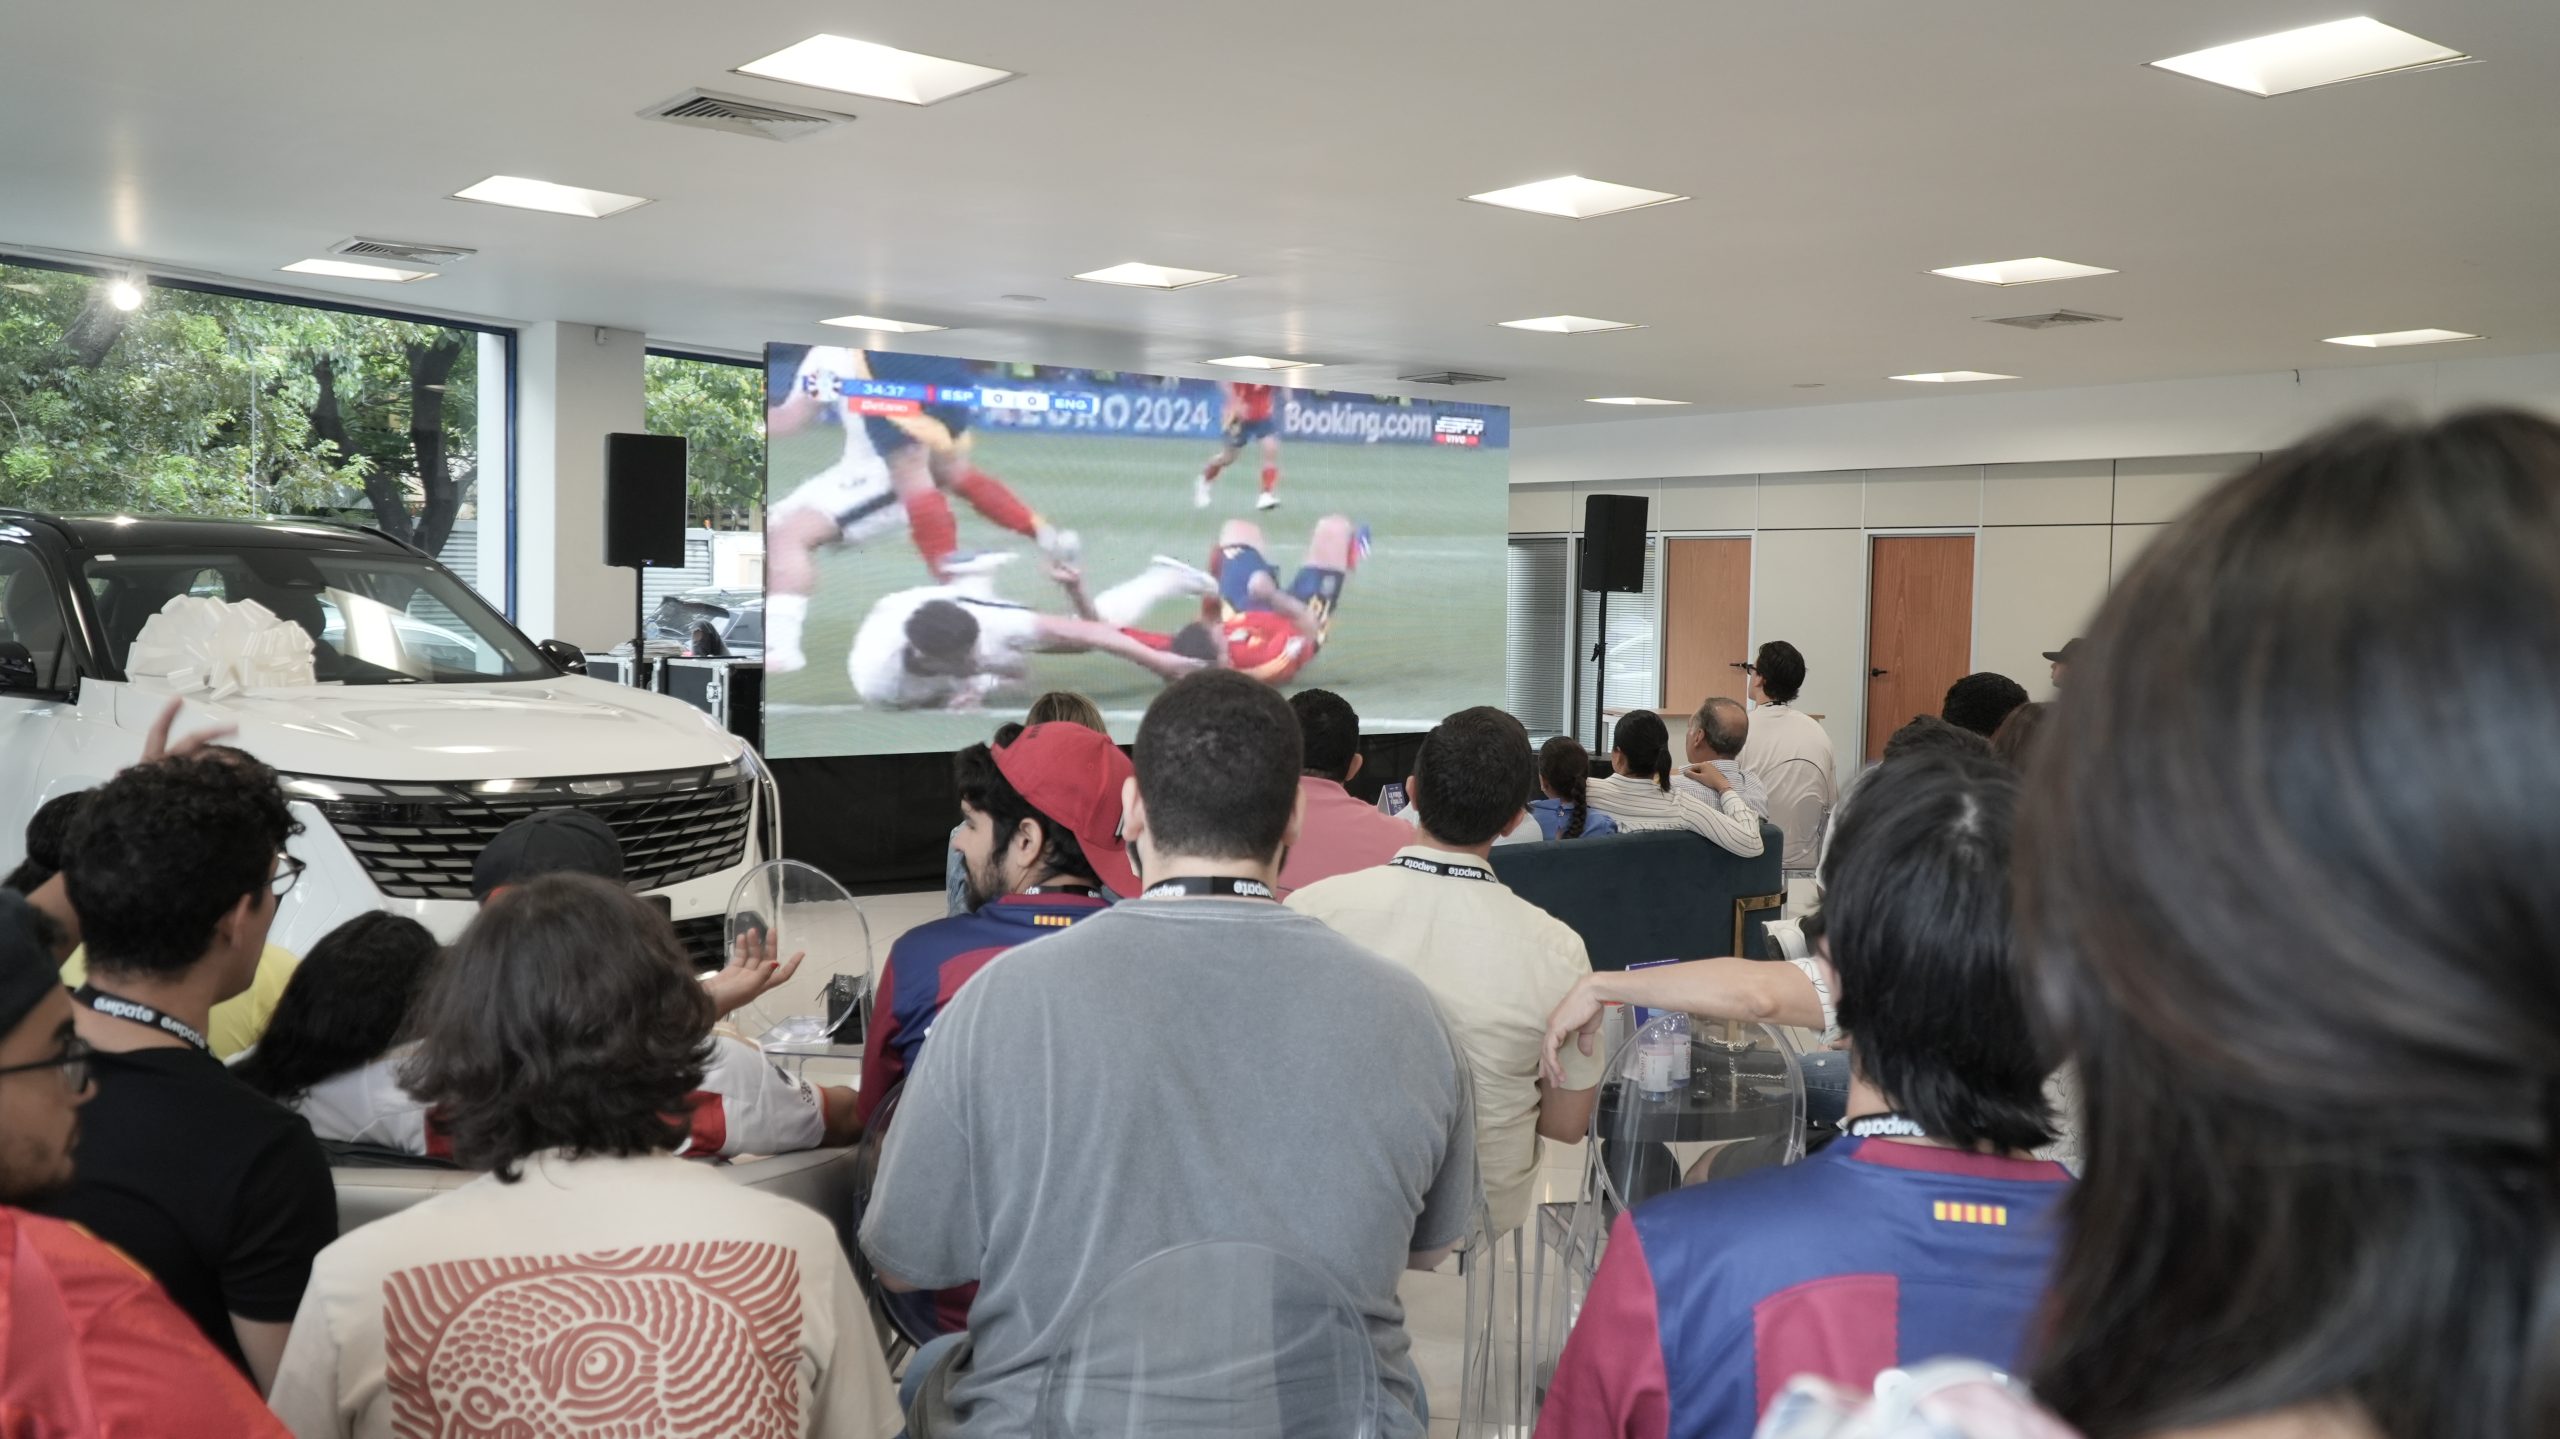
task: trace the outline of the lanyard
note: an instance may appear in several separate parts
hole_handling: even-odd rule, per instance
[[[183,1041],[199,1051],[209,1053],[210,1047],[206,1037],[191,1025],[146,1004],[122,998],[100,990],[93,985],[84,984],[73,993],[74,1000],[102,1015],[154,1027]]]
[[[1889,1112],[1884,1114],[1864,1116],[1847,1121],[1842,1126],[1844,1134],[1854,1138],[1882,1137],[1924,1139],[1929,1137],[1925,1128],[1912,1119],[1898,1113]]]
[[[1487,868],[1465,864],[1445,864],[1416,857],[1399,855],[1387,862],[1391,865],[1430,875],[1498,883],[1496,875]]]
[[[1220,876],[1183,876],[1164,880],[1150,886],[1143,892],[1142,899],[1158,899],[1181,896],[1226,896],[1276,901],[1276,893],[1268,883],[1256,879]]]
[[[1100,898],[1099,890],[1091,886],[1069,883],[1060,883],[1032,887],[1019,892],[1026,895],[1059,895],[1086,898]]]

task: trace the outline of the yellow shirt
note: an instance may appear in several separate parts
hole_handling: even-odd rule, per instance
[[[300,960],[287,949],[269,944],[263,951],[252,983],[246,991],[214,1007],[210,1015],[210,1040],[213,1056],[225,1060],[257,1044]],[[85,948],[75,949],[60,971],[64,985],[77,988],[85,980]]]

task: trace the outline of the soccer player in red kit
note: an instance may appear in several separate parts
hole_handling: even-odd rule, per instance
[[[1280,476],[1279,462],[1280,446],[1273,410],[1278,387],[1267,384],[1244,382],[1222,382],[1226,394],[1221,448],[1207,463],[1195,485],[1195,508],[1206,508],[1212,501],[1214,484],[1221,472],[1238,458],[1247,444],[1258,440],[1262,456],[1261,489],[1255,508],[1268,511],[1279,505],[1276,489]]]
[[[1370,549],[1369,531],[1346,516],[1330,514],[1314,525],[1300,568],[1284,590],[1277,569],[1264,555],[1264,535],[1254,522],[1233,519],[1224,525],[1210,566],[1220,593],[1204,601],[1204,619],[1169,637],[1130,633],[1147,644],[1250,675],[1276,686],[1292,681],[1321,651],[1346,578]]]

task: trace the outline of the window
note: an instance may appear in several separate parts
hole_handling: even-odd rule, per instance
[[[0,544],[0,639],[26,649],[30,668],[16,677],[0,673],[0,687],[55,692],[69,688],[73,671],[63,610],[38,556],[18,544]]]
[[[644,598],[654,614],[662,612],[670,596],[712,589],[762,591],[762,514],[765,456],[765,374],[762,364],[652,350],[645,359],[646,422],[649,433],[687,437],[688,524],[685,567],[644,571]]]
[[[140,307],[122,312],[107,301],[108,277],[76,269],[0,261],[0,494],[11,504],[48,512],[123,511],[209,517],[297,514],[371,526],[434,554],[501,607],[508,596],[509,359],[513,339],[506,332],[154,281]]]
[[[1648,535],[1644,551],[1642,591],[1613,593],[1608,597],[1605,689],[1596,698],[1609,711],[1656,707],[1660,697],[1660,540]],[[1600,667],[1589,659],[1592,640],[1599,632],[1601,595],[1577,591],[1579,607],[1572,654],[1576,684],[1574,730],[1596,754],[1606,753],[1608,733],[1593,733],[1594,685]],[[1580,543],[1574,546],[1579,563]]]
[[[1571,660],[1567,618],[1571,611],[1568,540],[1558,537],[1514,537],[1509,540],[1506,616],[1506,707],[1523,725],[1536,745],[1567,729],[1566,712],[1570,687]]]

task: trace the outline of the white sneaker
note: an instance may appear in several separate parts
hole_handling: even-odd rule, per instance
[[[805,669],[807,662],[804,654],[798,649],[781,650],[769,647],[764,654],[763,667],[767,675],[792,673]]]
[[[1019,558],[1013,551],[994,550],[971,553],[954,553],[943,561],[942,571],[946,580],[990,575]]]
[[[1204,509],[1210,506],[1213,500],[1213,484],[1207,477],[1200,477],[1195,480],[1193,504],[1196,509]]]
[[[1281,502],[1275,491],[1265,491],[1260,494],[1255,503],[1255,508],[1260,511],[1268,511],[1278,508]]]
[[[1218,581],[1199,567],[1167,555],[1155,555],[1150,562],[1152,566],[1168,570],[1181,578],[1185,592],[1197,595],[1217,593]]]

